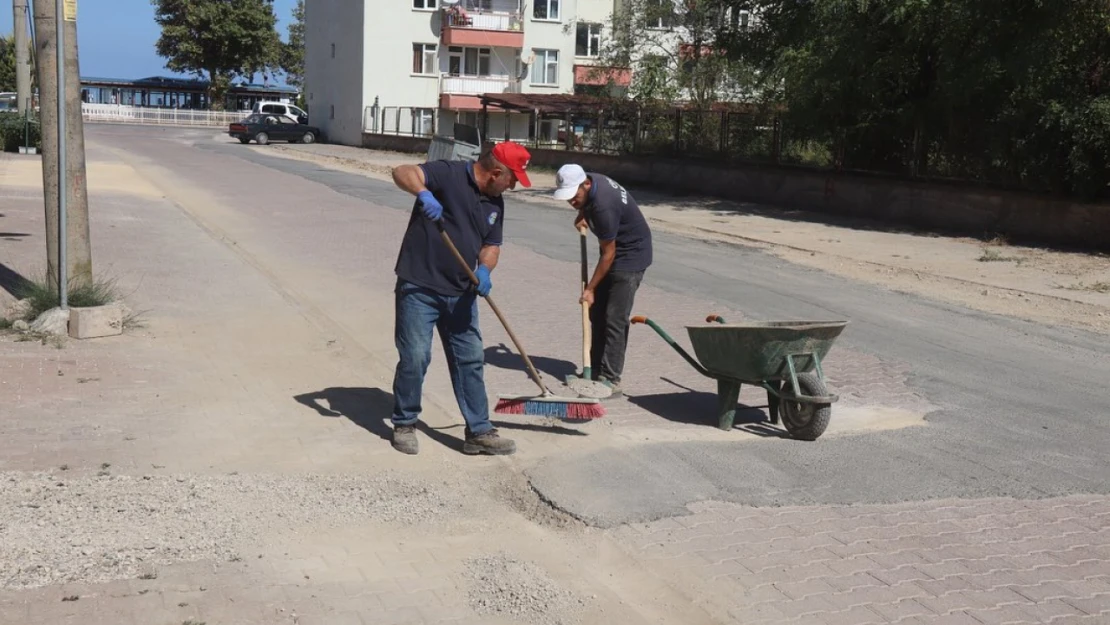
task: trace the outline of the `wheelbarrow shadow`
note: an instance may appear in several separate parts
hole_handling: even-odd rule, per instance
[[[626,396],[629,402],[644,410],[673,422],[717,428],[717,393],[698,391],[686,387],[666,378],[660,379],[681,389],[680,392],[633,396]],[[761,437],[772,438],[789,438],[789,434],[779,426],[771,423],[765,410],[766,406],[751,406],[738,402],[733,428]]]
[[[331,418],[346,418],[359,427],[387,442],[392,441],[393,428],[391,421],[394,399],[392,393],[376,388],[354,387],[331,387],[319,391],[293,396],[294,401],[314,410],[321,416]],[[464,429],[464,424],[460,423],[436,428],[420,420],[416,428],[429,438],[449,449],[462,453]],[[491,420],[495,427],[505,429],[543,432],[553,434],[584,436],[585,432],[559,426],[524,424]],[[458,437],[450,435],[446,430],[458,429]]]

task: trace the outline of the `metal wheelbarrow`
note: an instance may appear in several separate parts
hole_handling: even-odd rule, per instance
[[[718,428],[726,431],[733,428],[741,386],[745,384],[759,386],[766,390],[768,398],[768,414],[772,424],[781,422],[792,438],[811,441],[823,435],[831,417],[831,405],[839,398],[827,390],[821,363],[848,322],[773,321],[729,324],[717,314],[706,317],[706,325],[686,326],[696,359],[690,355],[656,323],[643,316],[632,317],[631,324],[642,323],[651,327],[701,374],[718,381]]]

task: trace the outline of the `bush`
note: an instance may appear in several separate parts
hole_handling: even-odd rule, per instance
[[[17,113],[0,113],[0,150],[7,152],[18,152],[20,146],[24,145],[26,131],[26,137],[29,147],[34,147],[41,152],[41,128],[39,120],[33,116],[28,119],[29,125],[25,128],[24,117]]]
[[[37,280],[28,280],[15,288],[16,298],[29,300],[31,308],[28,318],[33,320],[46,311],[58,306],[60,297],[56,282],[44,278]],[[87,284],[80,284],[69,287],[67,302],[70,307],[92,307],[104,305],[120,299],[115,281],[111,279],[99,279]]]

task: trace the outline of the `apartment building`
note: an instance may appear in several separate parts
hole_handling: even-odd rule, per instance
[[[614,0],[312,0],[306,3],[305,97],[312,122],[322,128],[330,142],[359,145],[364,130],[422,135],[451,132],[455,121],[478,125],[481,110],[480,93],[568,94],[597,80],[587,67],[597,62],[606,24],[614,6]],[[490,110],[489,135],[499,138],[528,139],[534,136],[555,141],[557,121],[533,125],[528,114]]]

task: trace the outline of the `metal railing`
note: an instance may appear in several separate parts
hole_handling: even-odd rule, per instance
[[[448,27],[498,31],[523,31],[523,16],[519,7],[519,3],[511,1],[493,1],[488,8],[459,8],[453,7],[444,9],[444,25]]]
[[[121,123],[153,125],[214,127],[225,126],[231,123],[241,121],[251,111],[217,111],[139,107],[124,105],[82,103],[83,121],[90,122]]]
[[[440,79],[440,93],[468,95],[479,95],[485,93],[521,93],[520,81],[508,76],[458,76],[443,74]]]
[[[434,108],[412,107],[380,107],[380,121],[375,131],[382,134],[399,135],[418,137],[431,137],[435,135],[438,115],[438,109]],[[367,122],[374,119],[373,107],[366,107],[363,118],[364,132],[369,132]]]

